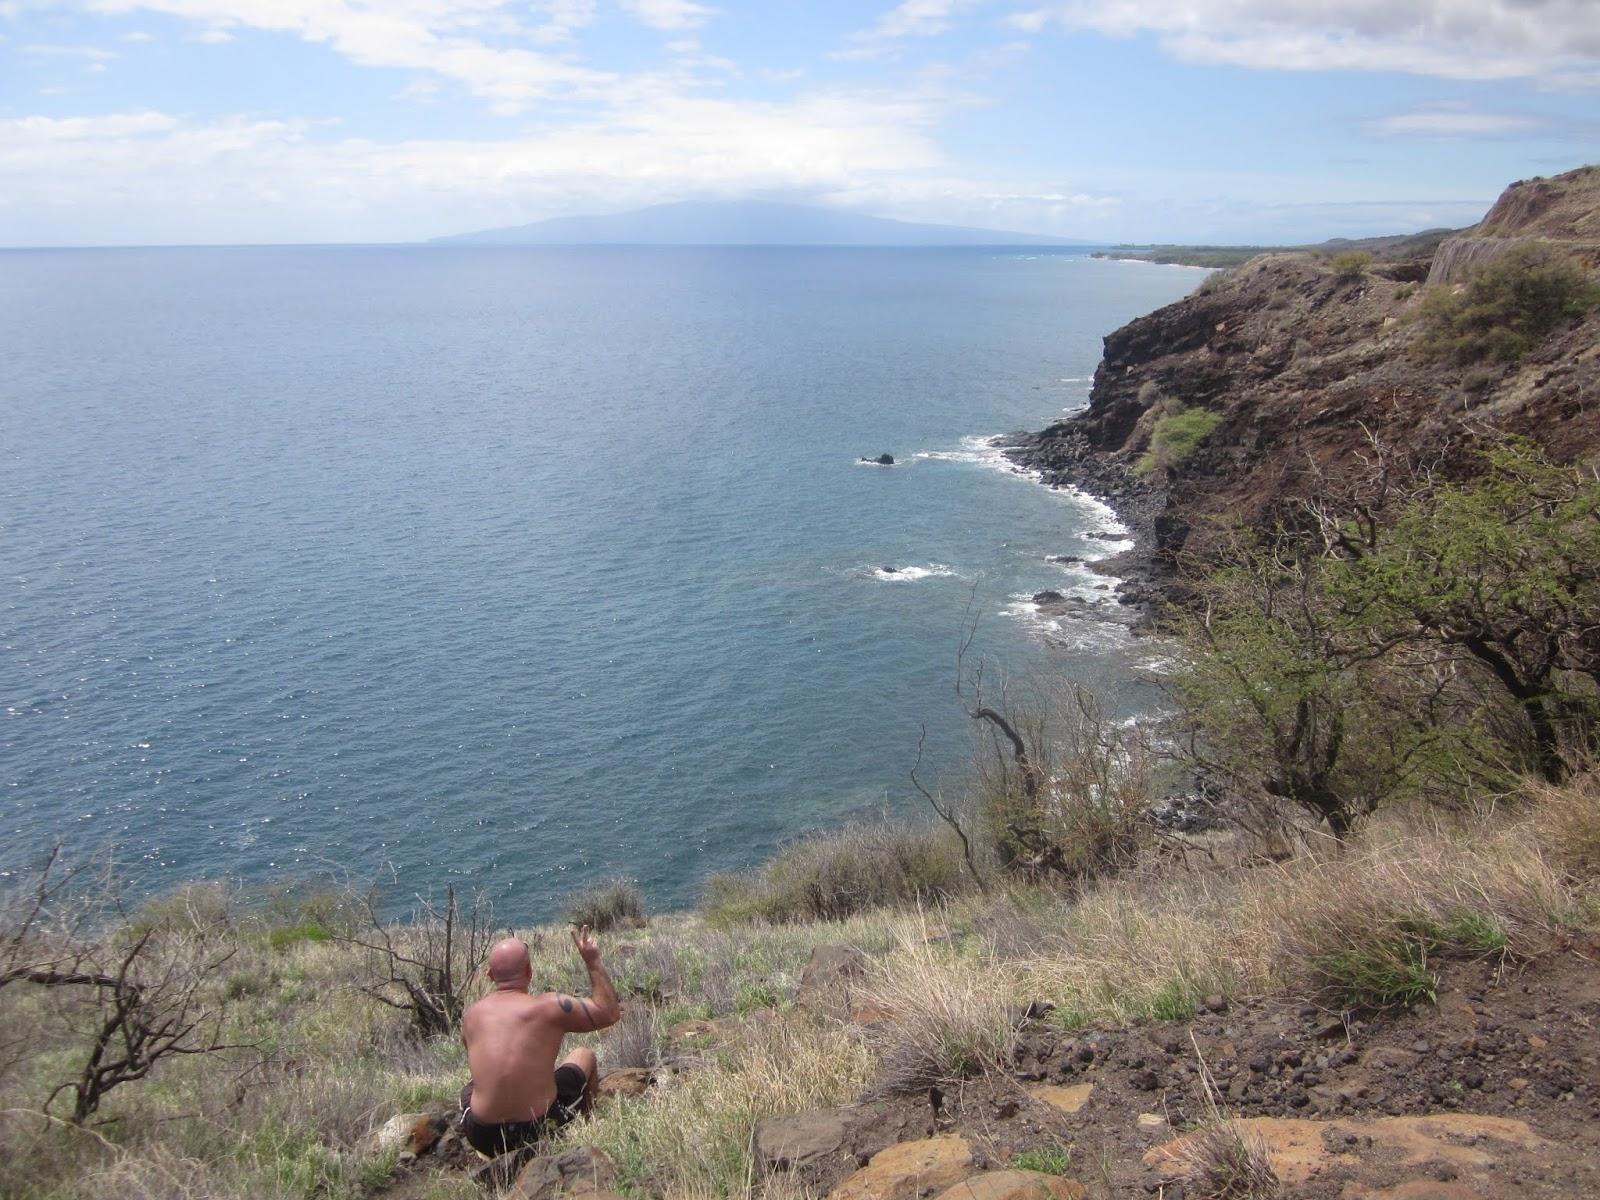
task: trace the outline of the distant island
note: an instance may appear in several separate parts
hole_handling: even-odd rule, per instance
[[[813,205],[760,201],[668,203],[610,215],[561,217],[518,226],[433,238],[428,245],[545,245],[856,246],[901,247],[1008,246],[1087,248],[1093,244],[1037,234],[895,220]]]

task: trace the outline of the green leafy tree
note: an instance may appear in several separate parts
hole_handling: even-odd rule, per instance
[[[1485,475],[1469,482],[1444,485],[1410,500],[1378,537],[1343,538],[1349,566],[1330,579],[1337,604],[1352,619],[1413,645],[1434,644],[1489,675],[1525,719],[1537,771],[1552,782],[1565,778],[1571,758],[1595,750],[1600,703],[1600,480],[1593,470],[1549,464],[1530,444],[1510,441],[1487,452]]]
[[[1531,770],[1556,783],[1600,747],[1600,483],[1594,471],[1551,464],[1526,443],[1508,442],[1486,453],[1484,474],[1464,483],[1415,483],[1395,501],[1353,504],[1351,517],[1322,516],[1322,539],[1284,532],[1235,546],[1224,564],[1197,580],[1196,606],[1176,619],[1186,653],[1174,687],[1193,734],[1194,757],[1242,794],[1290,802],[1321,819],[1339,837],[1381,804],[1406,797],[1447,803],[1483,788],[1505,788],[1513,772]]]
[[[1330,578],[1349,569],[1343,561],[1312,556],[1296,540],[1281,533],[1261,544],[1236,546],[1229,563],[1200,582],[1200,607],[1177,618],[1184,652],[1173,688],[1192,732],[1189,751],[1202,767],[1264,813],[1285,802],[1323,822],[1340,839],[1376,808],[1396,798],[1448,794],[1463,777],[1483,770],[1484,724],[1480,701],[1456,687],[1448,663],[1432,648],[1412,646],[1404,635],[1349,614],[1331,596],[1338,588]]]

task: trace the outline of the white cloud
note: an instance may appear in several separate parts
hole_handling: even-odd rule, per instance
[[[705,5],[688,0],[622,0],[623,6],[634,13],[642,22],[656,29],[672,32],[695,29],[715,14],[715,10]]]
[[[476,141],[335,139],[320,138],[311,123],[245,119],[195,122],[160,113],[138,112],[79,118],[31,117],[0,121],[0,244],[93,241],[97,229],[116,229],[116,241],[402,240],[583,210],[595,211],[677,198],[742,195],[754,191],[814,194],[844,190],[876,178],[930,171],[943,163],[927,134],[930,112],[924,100],[821,91],[782,105],[660,95],[648,105],[522,136]]]
[[[1452,139],[1502,138],[1532,133],[1544,127],[1546,122],[1539,118],[1524,115],[1492,113],[1440,108],[1393,114],[1368,123],[1369,131],[1382,137],[1403,138]]]
[[[592,17],[593,0],[551,0],[536,10],[545,23],[529,26],[507,13],[508,0],[390,0],[380,5],[354,0],[87,0],[92,9],[110,16],[152,11],[201,24],[209,30],[253,29],[294,36],[311,43],[325,44],[357,65],[425,71],[458,81],[502,113],[518,112],[539,98],[556,94],[596,96],[616,80],[608,73],[590,70],[545,52],[516,45],[492,45],[485,38],[520,38],[537,43],[562,40]]]
[[[1369,70],[1479,80],[1529,77],[1600,61],[1600,4],[1592,0],[1061,0],[1011,15],[1010,21],[1023,31],[1038,32],[1052,26],[1120,37],[1153,34],[1167,52],[1188,61],[1280,70]]]
[[[988,2],[988,0],[905,0],[882,15],[873,27],[850,35],[850,45],[838,55],[848,59],[872,58],[886,52],[894,42],[911,37],[931,37],[948,31],[960,13]]]
[[[154,35],[144,31],[130,31],[121,35],[121,40],[133,43],[147,43],[155,41]]]
[[[156,111],[144,110],[88,117],[61,118],[33,116],[0,120],[0,162],[10,161],[16,154],[25,154],[29,149],[88,141],[115,143],[131,137],[142,137],[173,132],[180,126],[177,118]]]

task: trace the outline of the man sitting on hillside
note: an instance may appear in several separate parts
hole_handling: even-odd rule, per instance
[[[472,1078],[462,1093],[462,1136],[481,1154],[494,1157],[535,1141],[543,1132],[557,1128],[592,1108],[598,1069],[595,1052],[585,1047],[577,1048],[557,1066],[556,1061],[565,1034],[597,1031],[619,1022],[622,1009],[587,924],[571,935],[590,977],[591,997],[584,999],[558,993],[528,994],[533,972],[527,946],[516,938],[499,941],[490,951],[487,967],[496,989],[469,1007],[463,1017],[462,1031]]]

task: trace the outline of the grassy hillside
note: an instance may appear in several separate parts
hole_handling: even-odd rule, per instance
[[[628,1009],[623,1024],[597,1038],[603,1065],[655,1067],[660,1082],[641,1096],[614,1100],[564,1137],[605,1151],[633,1195],[786,1194],[782,1181],[763,1185],[751,1161],[751,1131],[758,1118],[878,1096],[892,1098],[1011,1072],[1029,1028],[1058,1033],[1185,1019],[1221,999],[1290,995],[1345,1013],[1428,1003],[1442,966],[1457,956],[1526,961],[1558,950],[1600,921],[1600,780],[1590,774],[1560,788],[1531,785],[1494,815],[1417,823],[1395,813],[1344,847],[1313,845],[1283,859],[1239,836],[1166,840],[1135,867],[1078,890],[996,881],[933,906],[906,901],[833,921],[716,924],[699,914],[673,914],[603,938]],[[416,1038],[406,1017],[363,991],[383,984],[383,962],[346,939],[364,934],[352,911],[321,897],[268,910],[238,907],[222,889],[202,886],[144,907],[119,934],[151,932],[181,962],[226,961],[205,980],[202,1002],[223,1015],[217,1033],[233,1048],[164,1060],[149,1077],[117,1087],[81,1127],[50,1093],[77,1072],[84,1051],[75,1015],[58,990],[19,982],[0,990],[6,1040],[0,1190],[18,1200],[98,1192],[126,1196],[365,1197],[405,1184],[408,1196],[473,1196],[479,1188],[459,1169],[396,1176],[396,1152],[374,1149],[371,1135],[396,1114],[449,1106],[466,1073],[455,1037]],[[805,963],[817,944],[851,944],[871,960],[848,1015],[820,1013],[793,1001]],[[537,984],[576,990],[582,978],[563,928],[522,929],[534,952]],[[402,926],[387,931],[402,947],[420,946],[420,930]],[[850,849],[838,839],[811,848],[812,863]],[[1042,1135],[1033,1149],[1046,1156],[1056,1143]]]

